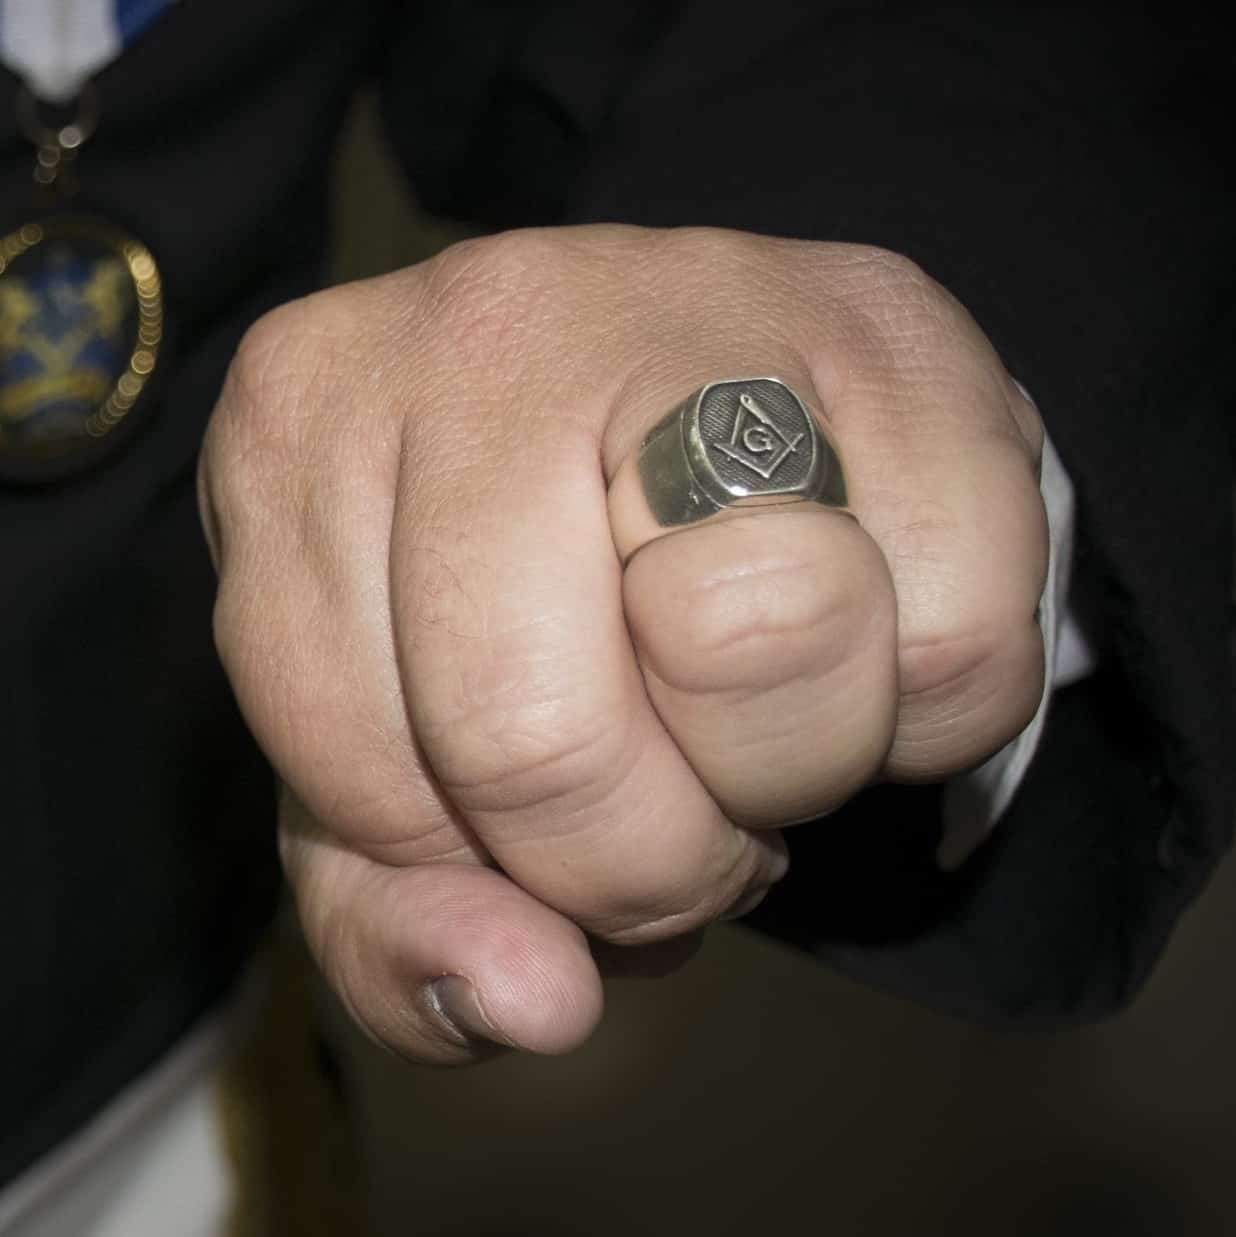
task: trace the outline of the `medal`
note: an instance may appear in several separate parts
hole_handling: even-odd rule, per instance
[[[166,6],[169,0],[0,0],[0,48],[6,64],[22,74],[24,82],[18,96],[18,124],[35,148],[30,205],[10,223],[0,225],[0,482],[58,481],[90,469],[124,442],[152,408],[151,388],[166,357],[164,298],[159,268],[149,248],[125,228],[82,205],[74,166],[77,153],[90,137],[99,118],[99,101],[87,77],[115,55]]]

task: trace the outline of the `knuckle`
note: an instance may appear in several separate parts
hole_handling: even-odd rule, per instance
[[[340,523],[341,498],[359,474],[378,487],[386,475],[374,468],[374,461],[392,456],[397,421],[372,415],[346,424],[339,414],[364,405],[368,394],[359,387],[353,349],[366,308],[365,295],[343,288],[292,302],[269,312],[250,327],[238,345],[205,435],[201,455],[201,508],[214,548],[259,547],[269,569],[281,573],[302,558],[319,566],[322,579],[329,579]],[[232,567],[228,554],[220,552],[220,575],[225,581]]]
[[[793,242],[793,252],[786,249],[786,242],[751,233],[715,227],[690,227],[645,233],[635,239],[629,267],[645,287],[644,313],[656,315],[659,300],[695,316],[699,329],[719,329],[726,336],[738,331],[750,343],[783,352],[795,314],[783,312],[787,304],[800,304],[806,282],[804,278],[816,248],[809,242]],[[761,309],[776,303],[781,305],[783,321],[771,329],[761,321]],[[708,314],[699,315],[698,303],[707,302]]]
[[[765,568],[752,578],[714,580],[706,587],[693,589],[689,604],[685,646],[690,659],[684,668],[698,680],[735,689],[787,680],[827,633],[844,632],[850,618],[844,596],[826,586],[806,564]],[[671,663],[663,667],[667,674],[673,673]]]
[[[562,270],[562,250],[546,230],[526,229],[456,243],[425,264],[421,294],[422,315],[480,356],[514,339],[550,306],[549,292]]]
[[[610,896],[606,902],[597,904],[587,919],[591,934],[614,945],[637,946],[652,944],[690,934],[728,915],[738,905],[750,905],[770,884],[759,847],[738,834],[735,846],[698,864],[689,879],[650,881],[645,888],[628,886]]]
[[[286,363],[291,344],[299,340],[307,314],[304,302],[298,301],[282,305],[268,312],[249,326],[239,344],[229,372],[229,377],[233,384],[235,399],[260,404],[271,387],[282,380],[289,367]]]
[[[253,683],[262,680],[265,663],[260,651],[260,634],[262,630],[255,607],[246,595],[244,589],[237,586],[231,572],[225,570],[221,576],[212,614],[212,635],[214,646],[242,710],[248,705]],[[256,725],[258,718],[247,718],[250,728]]]
[[[859,247],[853,256],[865,287],[879,299],[893,304],[934,308],[947,298],[947,293],[916,261],[901,253],[877,247]]]
[[[871,413],[877,424],[908,442],[929,442],[941,431],[955,436],[961,426],[969,441],[1005,440],[1016,443],[1023,456],[1036,463],[1042,450],[1043,430],[1037,411],[1009,376],[987,337],[961,302],[910,258],[888,250],[864,248],[851,259],[859,275],[849,283],[852,294],[844,300],[843,326],[834,337],[844,340],[843,355],[857,365],[877,397]],[[820,362],[837,362],[836,341],[821,341],[809,352]]]
[[[457,806],[478,811],[513,810],[567,796],[615,776],[614,767],[632,759],[636,745],[625,700],[626,683],[610,673],[605,642],[598,644],[595,632],[567,627],[555,610],[518,601],[521,614],[515,617],[506,588],[491,585],[494,569],[485,556],[474,558],[471,553],[445,554],[427,548],[409,557],[415,603],[407,615],[406,637],[412,661],[409,698],[414,725],[440,785]]]
[[[331,346],[345,328],[340,302],[333,293],[326,292],[288,303],[271,310],[249,327],[238,346],[229,374],[234,396],[249,415],[258,415],[266,406],[283,404],[289,392],[298,393],[322,369],[324,354],[328,356],[338,350]]]
[[[806,674],[826,673],[828,665],[845,661],[870,624],[878,584],[858,571],[842,582],[819,553],[783,553],[761,557],[757,554],[733,559],[743,567],[715,570],[684,583],[672,592],[654,587],[632,589],[643,600],[632,615],[645,666],[662,682],[675,690],[696,694],[770,690]]]
[[[959,302],[911,258],[889,250],[870,248],[855,256],[856,275],[851,308],[855,313],[849,324],[864,350],[885,362],[905,379],[920,380],[925,370],[938,370],[947,358],[955,358],[959,351],[982,348],[983,342],[976,326]],[[950,372],[955,366],[955,359],[943,368]],[[948,372],[942,372],[940,377],[949,378]]]
[[[515,812],[569,801],[602,800],[630,760],[622,733],[613,719],[566,687],[547,689],[508,667],[501,673],[502,683],[493,683],[448,717],[439,717],[423,729],[423,739],[435,750],[435,768],[445,792],[463,810],[483,812]]]
[[[214,459],[222,456],[232,468],[245,467],[247,463],[279,464],[297,456],[304,442],[310,412],[337,383],[356,332],[349,297],[328,291],[280,306],[256,321],[245,333],[230,364],[208,434],[208,443]]]
[[[649,234],[655,249],[664,244],[688,266],[693,265],[706,270],[725,271],[733,267],[746,265],[756,258],[766,256],[769,246],[767,239],[742,231],[716,227],[695,226]]]
[[[965,626],[958,624],[952,628],[922,634],[902,645],[899,660],[901,691],[903,696],[915,696],[937,691],[942,687],[972,680],[1000,661],[1002,636],[993,624],[977,624]]]
[[[924,639],[902,650],[900,661],[902,710],[909,704],[921,725],[925,719],[931,728],[964,736],[977,727],[989,734],[991,751],[1021,731],[1034,715],[1042,693],[1044,670],[1043,645],[1038,625],[1032,621],[1011,626],[977,625]]]

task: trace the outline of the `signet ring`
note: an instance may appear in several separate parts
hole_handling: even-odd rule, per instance
[[[657,423],[616,473],[608,491],[611,526],[618,554],[624,563],[640,546],[660,535],[731,511],[812,502],[847,511],[846,482],[839,452],[824,428],[824,422],[787,383],[774,376],[718,380],[697,389]]]

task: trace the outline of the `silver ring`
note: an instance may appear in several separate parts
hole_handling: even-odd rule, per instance
[[[610,505],[615,542],[624,560],[659,530],[666,531],[709,518],[731,508],[747,508],[809,501],[840,509],[847,508],[846,482],[839,453],[825,432],[822,421],[786,382],[772,376],[719,380],[699,388],[657,423],[642,441],[634,457],[634,477],[628,467],[621,468],[611,488]],[[637,503],[631,489],[637,488],[643,501]]]

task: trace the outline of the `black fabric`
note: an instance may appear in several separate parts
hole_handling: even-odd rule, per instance
[[[938,794],[925,809],[923,791],[883,786],[862,797],[837,818],[796,834],[793,873],[784,889],[754,919],[760,927],[808,948],[857,979],[988,1025],[1057,1028],[1102,1017],[1125,1005],[1143,984],[1180,913],[1197,895],[1210,866],[1164,864],[1164,840],[1175,827],[1170,797],[1124,685],[1113,673],[1104,673],[1059,692],[1035,772],[1020,788],[1017,805],[987,842],[958,873],[941,873],[933,855],[939,832]]]
[[[229,359],[246,325],[265,310],[318,284],[325,233],[324,182],[337,126],[363,64],[372,61],[373,13],[321,0],[222,5],[184,0],[98,80],[103,122],[78,160],[83,192],[93,210],[125,221],[158,255],[175,321],[177,359],[159,411],[111,464],[76,481],[45,488],[0,487],[0,826],[0,973],[4,978],[0,1049],[0,1183],[53,1146],[160,1056],[234,982],[273,908],[277,891],[271,778],[244,730],[213,652],[210,633],[213,576],[197,525],[193,486],[196,449]],[[18,217],[28,199],[33,152],[13,130],[15,81],[0,80],[0,205]]]
[[[824,824],[794,831],[795,873],[764,910],[763,923],[869,981],[980,1019],[1054,1022],[1104,1014],[1129,999],[1227,843],[1232,805],[1229,532],[1233,201],[1223,161],[1222,42],[1181,11],[828,3],[418,4],[181,0],[99,83],[105,117],[79,168],[97,208],[126,220],[159,251],[176,317],[179,359],[157,417],[112,465],[76,482],[43,490],[0,489],[0,829],[0,967],[6,979],[0,1047],[0,1182],[55,1144],[158,1057],[231,982],[269,913],[275,891],[269,779],[241,727],[209,645],[210,573],[193,520],[194,450],[237,338],[259,312],[312,286],[320,275],[327,159],[348,95],[366,71],[382,72],[390,132],[422,196],[434,208],[496,226],[606,219],[654,224],[713,223],[797,236],[871,242],[909,253],[969,306],[1039,401],[1079,492],[1082,570],[1095,582],[1113,652],[1103,676],[1060,696],[1043,751],[994,842],[953,878],[929,863],[938,824],[935,791],[880,788]],[[14,211],[25,198],[31,154],[11,128],[15,82],[0,78],[0,205]]]

